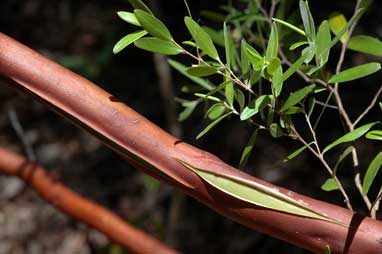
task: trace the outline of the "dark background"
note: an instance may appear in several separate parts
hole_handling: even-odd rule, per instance
[[[11,110],[15,111],[25,131],[25,138],[31,143],[38,162],[47,168],[68,186],[87,197],[108,207],[131,223],[158,238],[168,242],[184,253],[304,253],[301,249],[248,229],[221,216],[190,198],[180,196],[168,186],[160,185],[135,169],[91,136],[28,97],[9,88],[4,80],[0,80],[0,145],[22,153],[24,149],[11,124],[8,115]],[[54,60],[88,78],[164,129],[168,130],[163,99],[160,94],[152,55],[131,46],[116,56],[112,54],[113,45],[123,36],[132,31],[132,27],[118,18],[115,12],[121,10],[131,10],[127,2],[122,0],[104,1],[87,1],[63,0],[59,1],[29,0],[0,0],[0,30]],[[120,253],[122,248],[110,242],[101,234],[65,216],[43,201],[31,190],[14,178],[0,177],[0,253],[50,253]],[[258,177],[309,196],[342,205],[342,196],[338,193],[325,193],[319,188],[328,176],[318,161],[307,153],[288,163],[282,162],[288,153],[300,146],[289,139],[273,140],[267,132],[259,136],[252,158],[245,170]],[[234,120],[226,121],[198,142],[194,137],[207,125],[207,120],[202,120],[204,107],[199,107],[195,115],[181,124],[185,141],[215,154],[231,165],[237,166],[244,146],[252,130],[249,126]],[[350,114],[354,117],[366,106],[380,84],[381,74],[354,83],[343,89],[345,106],[351,109]],[[188,37],[182,21],[186,11],[182,0],[162,0],[157,2],[161,12],[162,19],[179,41]],[[340,11],[349,18],[352,14],[354,1],[311,1],[311,8],[317,25],[334,11]],[[356,33],[382,37],[381,2],[375,1],[360,23]],[[329,111],[319,129],[321,142],[327,143],[344,133],[337,114]],[[358,211],[365,212],[359,197],[355,191],[351,176],[351,165],[347,163],[340,173],[345,188],[349,189],[353,203]],[[366,167],[378,148],[375,142],[362,141],[357,145],[360,149],[361,169]],[[193,1],[188,2],[195,17],[203,9],[215,10],[226,1]],[[382,60],[350,52],[347,56],[344,68],[366,62]],[[181,86],[189,82],[173,71],[175,94],[180,97],[184,96],[179,91]],[[168,216],[175,207],[178,217],[174,224]],[[373,110],[368,120],[377,120],[380,115],[379,110]],[[338,47],[333,52],[333,60],[338,56]]]

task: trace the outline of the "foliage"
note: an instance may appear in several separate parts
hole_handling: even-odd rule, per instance
[[[377,122],[365,123],[361,127],[357,126],[377,103],[382,89],[378,91],[368,107],[352,122],[343,104],[339,89],[354,80],[368,76],[380,71],[382,65],[378,62],[365,63],[342,71],[343,62],[347,49],[360,53],[378,56],[382,56],[382,44],[379,39],[366,35],[352,35],[355,27],[371,2],[358,0],[352,17],[348,21],[343,14],[338,13],[319,23],[314,18],[307,1],[300,0],[298,7],[299,12],[293,13],[291,2],[284,0],[263,1],[259,0],[245,0],[239,9],[230,4],[221,7],[223,13],[205,12],[204,15],[221,24],[221,30],[201,25],[189,13],[184,19],[185,27],[189,33],[189,40],[178,42],[174,39],[169,30],[140,0],[129,1],[135,9],[133,12],[119,12],[118,15],[125,21],[142,29],[124,37],[116,44],[114,52],[117,53],[131,43],[144,50],[167,55],[187,55],[193,62],[188,67],[174,60],[169,60],[170,65],[198,85],[200,89],[193,100],[178,99],[184,109],[180,114],[179,120],[184,121],[191,115],[195,108],[203,102],[209,107],[205,116],[212,120],[205,129],[200,132],[197,138],[201,138],[226,119],[236,119],[247,123],[253,130],[240,161],[240,168],[244,168],[253,149],[259,130],[267,130],[273,138],[290,138],[304,145],[286,157],[287,162],[307,150],[317,157],[330,176],[321,187],[326,191],[338,190],[343,196],[348,208],[352,209],[351,200],[336,173],[342,161],[352,154],[354,167],[358,166],[357,150],[353,145],[344,150],[337,162],[332,165],[326,160],[327,153],[339,150],[343,143],[353,143],[365,136],[370,140],[381,141],[382,130],[370,130],[381,125]],[[324,148],[318,138],[317,127],[321,122],[324,112],[329,107],[337,110],[345,125],[344,134]],[[381,153],[378,153],[369,166],[362,184],[358,172],[354,178],[354,184],[358,189],[373,217],[382,194],[382,187],[379,195],[371,203],[367,194],[381,165]],[[340,49],[340,54],[335,71],[327,64],[329,60],[336,62],[331,52],[337,45]],[[303,136],[297,128],[296,121],[303,118],[310,135]],[[189,86],[182,89],[186,92],[195,91],[194,86]],[[299,77],[303,82],[289,82]],[[319,100],[323,97],[327,97],[323,103]],[[150,37],[144,37],[147,33]]]

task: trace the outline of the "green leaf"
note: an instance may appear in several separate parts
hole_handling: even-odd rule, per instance
[[[125,36],[116,43],[113,49],[113,53],[116,54],[120,52],[122,50],[129,45],[147,34],[147,32],[143,30],[141,31],[137,31],[132,33]]]
[[[300,0],[299,4],[300,12],[303,23],[307,37],[308,41],[313,42],[315,39],[315,26],[313,18],[311,13],[309,9],[309,6],[307,1]]]
[[[131,4],[134,9],[139,9],[144,11],[150,14],[153,14],[151,10],[148,8],[146,4],[145,4],[140,0],[128,0],[130,4]]]
[[[205,94],[199,93],[194,93],[194,95],[205,100],[209,100],[215,102],[222,102],[222,100],[216,97]]]
[[[235,98],[238,103],[240,108],[240,112],[244,109],[245,103],[245,96],[243,92],[241,90],[237,89],[235,91]]]
[[[307,64],[311,62],[314,57],[316,53],[316,45],[313,43],[311,43],[308,47],[304,48],[302,52],[302,55],[306,55],[304,62],[305,63]]]
[[[249,203],[258,206],[299,216],[318,219],[331,222],[345,226],[344,224],[319,213],[309,208],[309,204],[303,203],[296,200],[271,187],[233,175],[222,173],[215,171],[213,172],[195,167],[190,164],[183,161],[179,160],[180,163],[200,177],[209,184],[217,189],[230,196]]]
[[[279,43],[277,27],[275,23],[273,23],[272,26],[271,32],[267,46],[266,53],[266,57],[265,57],[267,61],[271,61],[273,59],[277,57],[278,53],[278,43]]]
[[[369,166],[364,177],[362,187],[362,191],[364,195],[368,195],[367,194],[376,176],[382,165],[382,152],[381,152],[376,155],[376,156],[372,161]]]
[[[123,20],[127,22],[136,26],[141,26],[141,25],[135,16],[134,13],[122,11],[118,11],[120,12],[117,12],[117,15]]]
[[[200,27],[198,23],[194,21],[191,17],[185,17],[184,21],[188,30],[195,41],[199,48],[207,54],[207,55],[216,60],[220,60],[216,49],[208,33]]]
[[[220,47],[225,47],[224,33],[211,28],[211,27],[206,26],[202,26],[202,27],[208,34],[211,38],[213,42],[217,45],[222,46]]]
[[[355,51],[372,55],[377,56],[382,56],[382,42],[376,38],[370,36],[362,35],[352,36],[348,43],[347,48]]]
[[[330,150],[336,146],[342,143],[350,142],[355,140],[361,137],[369,131],[377,122],[373,122],[362,126],[346,134],[327,146],[323,151],[322,154],[323,154]]]
[[[226,22],[224,22],[224,34],[225,48],[226,60],[228,68],[233,68],[234,65],[235,67],[235,50],[233,40],[230,32],[226,24]]]
[[[301,29],[287,22],[276,18],[272,18],[272,20],[284,26],[285,26],[294,31],[305,37],[306,35],[306,33]]]
[[[339,188],[336,181],[334,180],[336,179],[330,178],[325,181],[325,182],[321,187],[322,190],[326,191],[330,192],[328,191],[338,190]]]
[[[273,74],[277,68],[281,65],[281,62],[279,58],[277,57],[276,57],[272,59],[271,60],[268,65],[267,67],[267,71],[270,75],[274,75]]]
[[[281,94],[282,89],[283,85],[283,74],[282,67],[283,66],[279,65],[274,72],[272,78],[272,83],[274,92],[274,96],[277,97]]]
[[[210,120],[214,120],[221,116],[224,112],[226,108],[225,107],[223,103],[217,103],[213,105],[212,105],[208,111],[206,113],[206,117],[207,115]]]
[[[308,53],[302,54],[288,69],[284,72],[282,80],[285,81],[297,71],[304,62],[305,62],[307,58],[308,60],[309,54]]]
[[[224,119],[231,114],[233,113],[231,112],[229,112],[221,116],[217,119],[215,120],[211,123],[202,131],[197,135],[196,139],[200,139],[203,136],[213,128]]]
[[[326,244],[328,245],[325,245],[325,254],[331,254],[331,250],[330,245]]]
[[[329,46],[331,42],[331,37],[329,24],[325,19],[321,24],[317,33],[316,44],[316,55],[319,59],[319,66],[323,66],[328,61],[330,50],[326,50]]]
[[[234,87],[232,82],[228,82],[225,87],[225,94],[227,101],[230,106],[232,106],[234,101]]]
[[[241,62],[241,67],[243,75],[246,75],[249,71],[250,63],[247,56],[245,45],[245,40],[242,40],[241,43],[241,56],[240,54]]]
[[[198,104],[198,102],[196,101],[192,101],[192,102],[182,106],[185,106],[184,110],[179,114],[178,121],[181,122],[189,118],[192,113],[195,109]]]
[[[134,13],[139,22],[142,26],[148,33],[154,37],[157,37],[164,40],[170,41],[173,39],[169,31],[165,25],[158,19],[152,15],[144,11],[137,9],[139,10],[134,10]]]
[[[247,58],[252,65],[253,65],[255,70],[257,71],[262,69],[265,63],[265,61],[263,57],[250,45],[244,41],[243,40],[243,45],[245,49],[245,51]]]
[[[345,28],[348,22],[343,14],[336,14],[329,18],[329,24],[330,28],[335,35],[338,35],[341,31],[341,30]],[[344,34],[340,36],[340,40],[343,44],[347,39],[349,33],[347,29]]]
[[[169,58],[168,62],[170,65],[172,67],[182,74],[183,75],[191,80],[195,83],[208,90],[211,90],[215,88],[214,86],[210,84],[207,80],[189,75],[186,71],[187,67],[184,65],[174,60],[170,59]]]
[[[308,148],[308,147],[309,146],[313,144],[314,144],[313,140],[312,142],[310,142],[307,147],[306,145],[305,145],[291,153],[290,153],[284,161],[285,162],[291,160],[299,155]]]
[[[289,48],[289,50],[293,50],[292,51],[299,47],[310,43],[306,41],[301,41],[299,42],[293,43]]]
[[[247,120],[261,111],[266,107],[266,105],[270,103],[271,99],[272,98],[268,95],[262,95],[257,98],[251,101],[248,106],[244,108],[244,109],[240,115],[240,120],[243,121]]]
[[[258,131],[258,127],[257,129],[255,129],[250,138],[242,153],[241,160],[240,158],[239,168],[242,169],[245,167],[247,163],[253,149],[254,145],[256,141]]]
[[[135,46],[144,50],[150,51],[156,53],[167,55],[176,55],[184,52],[183,51],[183,50],[177,46],[177,45],[170,41],[168,41],[153,37],[149,37],[147,38],[142,38],[134,42]]]
[[[284,134],[280,126],[276,123],[272,123],[269,128],[270,133],[272,137],[277,138],[278,138],[284,135]]]
[[[372,62],[374,63],[370,63],[357,66],[343,71],[331,77],[328,82],[331,83],[338,83],[345,82],[361,78],[372,74],[380,70],[381,69],[381,65],[380,63]]]
[[[187,68],[186,71],[189,74],[196,77],[204,77],[212,75],[217,73],[217,69],[213,67],[204,65],[198,65],[200,66],[195,66]]]
[[[314,91],[315,85],[309,85],[291,94],[286,101],[280,110],[280,112],[283,112],[287,110],[293,106],[300,102],[309,94]]]
[[[371,131],[366,134],[366,138],[374,140],[378,140],[382,141],[382,131],[380,130],[374,130],[372,131]]]

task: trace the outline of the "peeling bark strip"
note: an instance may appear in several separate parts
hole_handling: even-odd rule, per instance
[[[49,175],[47,171],[33,162],[29,161],[25,158],[3,148],[0,148],[0,173],[19,177],[27,183],[42,197],[66,214],[102,232],[115,242],[120,244],[133,253],[174,254],[179,252],[174,250],[140,230],[129,225],[122,219],[110,211],[95,203],[86,199],[70,190]]]
[[[363,217],[348,210],[331,204],[312,199],[273,185],[251,176],[228,165],[215,156],[180,141],[164,131],[139,114],[125,105],[115,100],[112,96],[89,81],[49,60],[23,45],[5,35],[0,33],[0,73],[16,81],[23,90],[33,95],[59,113],[72,120],[77,124],[91,132],[133,164],[147,173],[177,188],[208,206],[221,214],[255,230],[262,232],[315,252],[324,253],[329,244],[332,253],[367,254],[379,254],[382,250],[382,245],[379,240],[382,235],[382,223],[367,217]],[[299,216],[259,207],[237,199],[215,188],[207,183],[196,174],[177,161],[178,159],[196,168],[205,169],[218,175],[228,175],[248,181],[252,181],[276,189],[280,192],[302,203],[307,204],[309,208],[321,214],[350,226],[349,228],[331,222]]]

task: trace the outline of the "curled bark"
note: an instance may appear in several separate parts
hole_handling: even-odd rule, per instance
[[[32,187],[39,195],[64,213],[102,232],[112,240],[120,244],[133,253],[149,253],[168,254],[177,252],[163,243],[153,238],[142,231],[131,226],[122,219],[109,210],[75,193],[56,180],[44,169],[35,163],[6,149],[0,147],[0,173],[19,177]]]
[[[343,208],[307,197],[273,185],[249,175],[226,164],[215,156],[185,143],[167,133],[133,110],[120,102],[111,95],[89,81],[49,60],[23,45],[5,35],[0,33],[0,73],[16,81],[22,89],[48,105],[56,111],[92,133],[133,164],[147,173],[177,188],[205,204],[219,213],[255,230],[262,232],[316,252],[323,253],[329,245],[332,253],[375,254],[382,250],[382,223],[367,217],[362,216]],[[181,160],[196,167],[223,174],[227,174],[265,185],[306,204],[311,209],[350,226],[346,227],[330,222],[285,213],[256,206],[234,198],[220,191],[209,185],[177,161]]]

